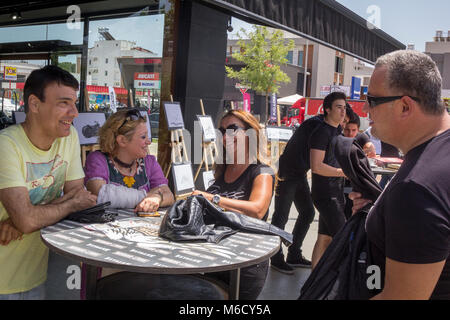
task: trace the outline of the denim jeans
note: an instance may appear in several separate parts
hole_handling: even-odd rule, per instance
[[[0,294],[0,300],[45,300],[46,294],[45,283],[40,285],[39,286],[28,291],[18,293],[8,294]]]
[[[307,179],[306,172],[303,177],[289,180],[287,179],[283,180],[278,183],[275,198],[275,210],[273,214],[271,223],[279,228],[284,229],[289,217],[289,213],[293,201],[298,212],[298,216],[294,228],[292,232],[293,236],[293,243],[288,249],[288,255],[294,258],[301,255],[302,250],[301,249],[304,239],[315,216],[315,212]],[[283,254],[281,248],[279,251],[273,258],[278,259],[283,258]]]

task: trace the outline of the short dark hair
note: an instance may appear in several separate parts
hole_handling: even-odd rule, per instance
[[[27,113],[29,109],[28,106],[28,99],[32,94],[39,98],[40,101],[45,101],[44,92],[46,87],[51,84],[55,83],[66,86],[71,87],[77,90],[79,89],[79,84],[77,79],[73,75],[66,71],[56,66],[49,65],[31,72],[26,81],[24,87],[24,111]]]
[[[416,97],[420,99],[420,105],[425,113],[432,115],[441,115],[446,111],[441,97],[442,83],[442,78],[436,63],[427,54],[412,50],[399,50],[384,55],[378,58],[374,68],[386,67],[387,71],[386,85],[397,95],[408,95]]]
[[[359,130],[360,126],[360,118],[358,114],[357,114],[352,110],[351,112],[347,113],[347,114],[349,118],[349,122],[348,120],[347,124],[356,124]]]
[[[333,104],[335,100],[338,100],[343,99],[341,100],[346,100],[346,96],[345,93],[341,92],[332,92],[325,97],[323,103],[323,108],[325,117],[326,117],[328,113],[326,110],[327,109],[331,109]]]

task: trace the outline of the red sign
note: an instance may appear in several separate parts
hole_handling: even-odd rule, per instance
[[[162,59],[157,59],[141,58],[137,58],[133,61],[137,64],[161,64]]]
[[[160,79],[159,75],[161,74],[157,73],[151,73],[135,72],[134,75],[134,80],[158,80]]]
[[[312,116],[319,114],[323,114],[323,99],[319,98],[308,98],[306,104],[306,115],[307,117]],[[365,101],[361,100],[347,100],[354,112],[363,118],[366,118],[368,115],[362,111]]]
[[[323,99],[318,98],[320,99],[309,98],[311,99],[307,99],[306,106],[306,116],[314,116],[318,114],[323,114]]]
[[[355,113],[357,113],[359,116],[364,118],[368,116],[368,114],[363,112],[363,108],[365,103],[365,101],[348,100],[347,102],[349,103]]]

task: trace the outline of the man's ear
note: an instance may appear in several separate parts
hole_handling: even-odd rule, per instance
[[[32,113],[37,113],[39,109],[39,105],[41,101],[40,100],[38,97],[33,94],[31,94],[28,99],[28,107],[29,111],[34,112]]]
[[[401,116],[404,117],[409,117],[415,109],[414,100],[407,96],[403,96],[401,100],[402,105]]]

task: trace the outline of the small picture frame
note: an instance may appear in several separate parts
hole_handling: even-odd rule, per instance
[[[184,129],[184,123],[182,114],[180,104],[179,102],[165,102],[163,103],[168,127],[168,130]]]
[[[80,145],[84,145],[97,144],[98,142],[98,132],[100,128],[106,122],[106,117],[104,113],[100,112],[86,112],[84,113],[79,113],[78,117],[73,120],[73,124],[77,131],[79,137]]]
[[[197,117],[199,121],[202,128],[203,134],[203,141],[208,142],[217,140],[216,139],[216,133],[213,122],[211,116],[207,115],[197,115]]]
[[[191,192],[195,190],[195,186],[193,177],[192,166],[190,162],[179,164],[172,164],[172,175],[174,183],[175,191],[175,195],[185,194]]]
[[[210,171],[212,170],[208,171],[204,171],[202,174],[203,182],[205,191],[215,182],[214,171]]]
[[[26,118],[26,114],[25,112],[17,111],[12,111],[12,117],[15,124],[19,124],[24,122]]]
[[[285,141],[285,142],[289,141],[292,136],[294,132],[293,128],[287,127],[267,126],[266,128],[267,140],[269,141],[276,140],[281,141]]]
[[[149,115],[148,115],[147,111],[143,110],[139,110],[140,113],[142,117],[144,117],[146,119],[146,123],[148,132],[148,138],[151,142],[152,141],[151,130]]]

